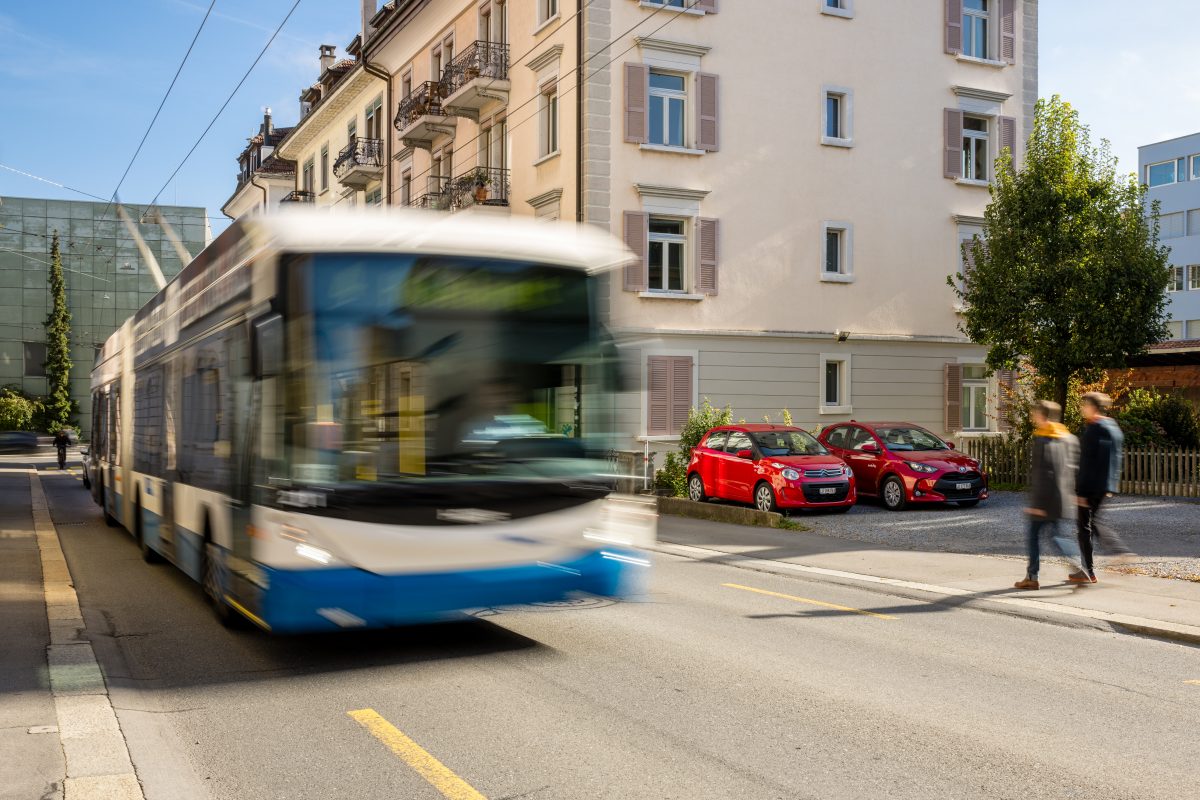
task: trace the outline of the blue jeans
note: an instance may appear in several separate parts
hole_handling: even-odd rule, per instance
[[[1077,539],[1060,530],[1058,520],[1032,517],[1030,521],[1027,536],[1027,544],[1028,560],[1027,577],[1037,581],[1040,565],[1040,546],[1042,533],[1049,528],[1051,538],[1058,550],[1070,563],[1075,573],[1083,570]]]

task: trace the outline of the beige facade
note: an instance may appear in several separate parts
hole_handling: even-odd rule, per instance
[[[377,5],[365,0],[358,34],[341,61],[323,47],[320,81],[302,95],[309,108],[277,151],[297,164],[296,187],[318,205],[380,202],[457,211],[465,208],[587,222],[626,240],[641,262],[612,279],[606,305],[635,365],[639,390],[622,397],[627,446],[669,447],[688,408],[706,397],[751,421],[787,408],[799,423],[811,428],[854,417],[905,419],[945,433],[969,435],[997,430],[1002,378],[982,374],[982,350],[964,339],[948,278],[963,269],[961,243],[980,233],[995,159],[1006,146],[1020,159],[1037,95],[1037,0],[756,0],[752,3],[727,0],[415,0]],[[377,158],[342,181],[332,165],[364,131],[379,139]],[[328,190],[322,188],[326,147],[331,165]]]
[[[246,147],[238,156],[239,171],[236,188],[231,196],[222,207],[222,212],[231,218],[236,219],[249,214],[265,213],[277,208],[279,203],[292,192],[295,186],[295,164],[276,155],[276,147],[292,129],[275,127],[269,107],[265,112],[257,134],[249,139]]]

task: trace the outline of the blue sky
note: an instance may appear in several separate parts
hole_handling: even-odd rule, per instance
[[[209,0],[152,0],[28,2],[0,2],[0,162],[103,197],[111,195],[206,10]],[[1109,138],[1124,170],[1136,168],[1136,146],[1200,130],[1200,76],[1189,35],[1199,15],[1195,0],[1151,0],[1136,5],[1123,0],[1041,0],[1041,95],[1059,93],[1076,105],[1095,136]],[[214,221],[214,233],[224,229],[220,207],[235,186],[235,156],[256,131],[264,106],[272,107],[277,124],[290,125],[297,117],[299,90],[316,79],[318,45],[335,43],[340,54],[357,30],[359,0],[303,0],[288,24],[183,169],[161,195],[160,202],[207,206]],[[263,46],[294,0],[219,0],[155,128],[120,192],[126,202],[147,203],[161,187]],[[0,195],[78,198],[74,193],[0,170]],[[863,0],[864,7],[873,2],[913,2],[909,0]]]

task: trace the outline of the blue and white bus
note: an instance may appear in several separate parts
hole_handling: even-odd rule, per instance
[[[382,626],[441,619],[467,609],[564,599],[578,592],[617,597],[637,586],[649,563],[637,549],[655,536],[653,507],[635,497],[615,494],[607,454],[616,431],[613,386],[620,369],[596,313],[601,276],[630,257],[620,242],[596,230],[466,214],[366,211],[340,215],[308,210],[237,220],[103,345],[92,373],[93,438],[86,465],[94,497],[109,522],[129,530],[147,561],[168,560],[200,583],[222,622],[247,620],[275,632]]]

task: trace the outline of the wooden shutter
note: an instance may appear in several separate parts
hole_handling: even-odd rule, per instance
[[[697,223],[698,237],[696,290],[700,293],[713,295],[718,293],[719,224],[718,220],[710,218],[698,218]]]
[[[648,233],[648,214],[644,212],[635,212],[625,211],[623,217],[623,237],[626,244],[637,257],[637,261],[626,265],[624,269],[624,291],[644,291],[647,287]]]
[[[698,149],[713,152],[719,150],[719,126],[718,122],[719,106],[719,83],[717,75],[705,73],[697,73],[697,112],[698,120],[697,129],[698,133],[696,145]]]
[[[664,356],[649,356],[647,360],[647,436],[665,435],[669,433],[671,410],[671,358]]]
[[[670,434],[675,435],[680,433],[686,423],[692,404],[692,384],[693,366],[691,357],[673,357],[672,362],[672,376]]]
[[[962,52],[962,38],[963,34],[962,13],[962,0],[945,0],[945,52],[953,54],[958,54]]]
[[[648,141],[648,113],[649,66],[638,63],[625,63],[624,68],[624,94],[625,142],[644,143]]]
[[[1010,64],[1015,64],[1015,0],[1001,0],[1000,9],[1000,51],[1001,59]]]
[[[963,112],[959,109],[946,108],[944,112],[944,177],[953,179],[962,177],[962,138]]]
[[[693,10],[701,11],[705,13],[712,14],[717,13],[717,6],[718,0],[697,0],[692,7]]]
[[[1008,116],[998,116],[999,142],[1001,150],[1008,148],[1015,168],[1016,150],[1016,121],[1014,117]]]
[[[962,429],[962,366],[954,362],[947,362],[944,367],[944,432],[951,433]]]
[[[1010,432],[1013,428],[1009,413],[1009,409],[1016,386],[1016,370],[1001,370],[997,372],[998,380],[998,431],[1003,432]]]

